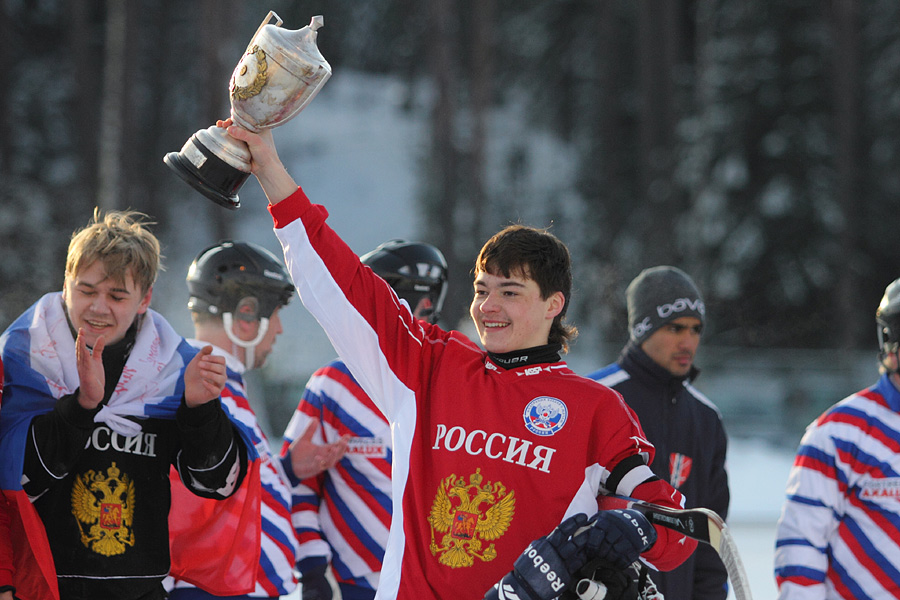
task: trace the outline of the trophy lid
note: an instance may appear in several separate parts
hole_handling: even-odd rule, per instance
[[[324,25],[324,18],[320,15],[312,17],[309,25],[297,30],[288,30],[272,24],[265,25],[258,33],[254,42],[263,49],[286,70],[301,79],[307,79],[321,69],[329,75],[332,69],[317,47],[317,30]]]

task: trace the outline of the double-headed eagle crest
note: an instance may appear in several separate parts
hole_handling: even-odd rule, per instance
[[[91,470],[75,478],[72,493],[72,510],[79,528],[82,543],[96,553],[106,556],[111,556],[124,553],[128,546],[133,546],[135,542],[133,528],[135,493],[134,484],[127,476],[121,474],[114,461],[105,474]]]
[[[453,474],[441,481],[428,520],[431,530],[431,541],[430,548],[432,555],[439,557],[439,562],[452,568],[473,566],[475,557],[487,563],[497,557],[494,543],[483,549],[483,541],[488,542],[499,538],[507,531],[514,515],[515,503],[514,491],[507,492],[506,487],[500,482],[482,484],[483,478],[479,469],[469,477],[469,483]],[[435,531],[443,535],[438,546]]]

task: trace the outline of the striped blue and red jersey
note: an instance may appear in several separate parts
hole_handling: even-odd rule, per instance
[[[874,386],[850,396],[828,409],[808,427],[800,443],[787,484],[786,499],[776,531],[775,574],[781,599],[900,598],[900,394],[888,375],[883,375]]]
[[[344,363],[338,359],[316,371],[311,377],[295,412],[285,432],[282,456],[286,456],[289,444],[305,431],[312,417],[320,419],[313,441],[317,443],[332,443],[346,435],[350,435],[348,451],[336,465],[317,476],[297,483],[293,488],[293,521],[300,545],[299,567],[301,574],[309,567],[330,563],[337,583],[355,585],[373,590],[377,588],[391,521],[391,465],[392,455],[390,426],[385,418],[352,376]]]

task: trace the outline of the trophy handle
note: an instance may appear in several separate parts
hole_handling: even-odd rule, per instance
[[[276,21],[275,26],[278,27],[282,25],[283,21],[280,17],[276,12],[270,10],[269,12],[256,31],[250,41],[244,54],[249,53],[249,52],[254,40],[255,40],[260,31],[274,18]]]

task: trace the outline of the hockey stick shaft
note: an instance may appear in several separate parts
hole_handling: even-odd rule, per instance
[[[604,495],[598,498],[599,507],[603,509],[632,508],[644,514],[652,524],[671,529],[685,536],[707,544],[713,547],[720,557],[725,566],[737,600],[752,600],[749,582],[735,542],[724,520],[715,512],[707,508],[675,509],[627,497]]]

